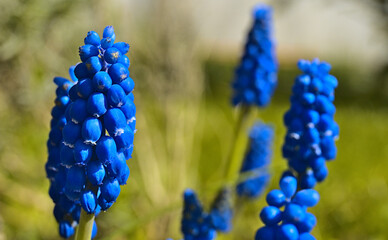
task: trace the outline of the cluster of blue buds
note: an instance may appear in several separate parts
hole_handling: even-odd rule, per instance
[[[334,99],[334,91],[338,84],[337,80],[334,76],[329,74],[331,67],[328,63],[316,59],[310,62],[305,60],[298,61],[298,67],[303,73],[296,78],[292,91],[291,104],[290,108],[284,117],[284,122],[287,128],[287,132],[283,149],[283,155],[288,161],[289,167],[299,173],[301,178],[300,185],[302,189],[313,188],[317,182],[323,181],[328,176],[328,170],[326,166],[326,161],[333,160],[336,156],[336,150],[335,141],[338,137],[339,133],[339,128],[337,124],[334,120],[334,116],[336,109],[333,103]]]
[[[274,132],[272,127],[268,125],[258,122],[252,128],[249,135],[250,143],[241,168],[240,173],[244,180],[238,184],[236,188],[236,191],[239,197],[256,198],[262,194],[270,178],[270,174],[268,172],[268,166],[270,162],[272,154],[272,145]],[[244,173],[249,175],[244,179]]]
[[[184,240],[210,240],[215,239],[216,235],[216,231],[213,227],[212,221],[210,215],[205,212],[194,191],[188,188],[184,193],[184,204],[182,220],[181,225],[181,230],[184,236]]]
[[[54,214],[60,225],[60,233],[62,237],[69,238],[74,232],[74,228],[79,220],[81,207],[89,214],[97,215],[102,210],[106,210],[113,205],[120,193],[120,185],[126,184],[129,174],[129,169],[126,163],[127,159],[131,158],[136,119],[135,115],[136,111],[133,94],[134,82],[129,76],[129,59],[125,55],[129,49],[129,44],[122,42],[113,43],[116,39],[113,27],[109,26],[104,29],[102,40],[95,31],[89,31],[84,41],[85,45],[80,47],[79,54],[82,62],[76,65],[70,73],[74,83],[62,78],[54,78],[55,82],[58,86],[56,104],[52,112],[51,130],[48,143],[49,157],[46,167],[47,175],[51,182],[49,193],[55,203]]]
[[[277,84],[277,75],[278,67],[275,50],[275,44],[273,38],[273,34],[272,7],[261,4],[254,9],[254,23],[249,33],[242,58],[240,64],[237,68],[235,74],[235,79],[232,85],[234,92],[232,100],[233,104],[254,105],[261,107],[268,106]]]
[[[297,179],[289,172],[285,172],[280,181],[280,190],[276,189],[269,192],[266,199],[269,206],[263,208],[260,214],[261,219],[265,225],[257,231],[255,238],[257,240],[314,240],[315,238],[310,233],[316,224],[316,217],[311,213],[307,212],[307,208],[315,206],[319,200],[319,193],[313,189],[306,189],[297,191]]]
[[[231,230],[232,224],[233,213],[231,200],[232,196],[231,189],[227,187],[225,187],[220,190],[215,199],[211,207],[210,216],[212,225],[215,230],[222,232],[228,232]]]

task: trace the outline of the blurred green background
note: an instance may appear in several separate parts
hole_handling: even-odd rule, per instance
[[[250,26],[251,9],[258,1],[211,0],[141,0],[81,1],[58,0],[0,0],[0,239],[58,239],[57,226],[52,213],[53,205],[48,195],[48,181],[45,177],[46,145],[55,86],[51,81],[54,76],[67,76],[68,67],[78,62],[78,47],[89,29],[101,33],[105,25],[114,25],[118,40],[130,42],[131,75],[136,82],[137,128],[134,157],[128,163],[132,172],[128,184],[123,188],[117,203],[106,213],[101,214],[97,220],[99,228],[97,239],[180,239],[181,193],[187,187],[197,190],[204,205],[208,207],[222,181],[222,167],[230,146],[235,113],[229,104],[230,92],[229,86],[247,32]],[[388,98],[388,7],[384,0],[365,1],[347,0],[274,0],[275,26],[280,66],[278,89],[270,106],[256,115],[276,126],[273,162],[271,166],[273,177],[270,188],[276,187],[281,172],[286,165],[280,151],[285,130],[282,121],[282,116],[289,106],[288,100],[293,79],[299,73],[295,67],[297,59],[318,57],[331,63],[340,85],[336,93],[336,120],[341,128],[337,160],[329,164],[330,173],[327,180],[316,188],[321,194],[321,202],[311,210],[318,217],[318,224],[313,233],[319,239],[369,239],[373,240],[388,239],[388,185],[388,113],[386,105]],[[236,220],[232,234],[220,235],[218,239],[252,239],[256,230],[261,224],[258,214],[265,204],[262,198],[248,203]]]

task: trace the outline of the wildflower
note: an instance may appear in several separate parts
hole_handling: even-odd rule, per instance
[[[297,179],[292,175],[288,174],[284,174],[279,183],[280,189],[273,190],[268,193],[266,199],[269,206],[263,208],[260,214],[261,219],[265,225],[257,231],[255,239],[258,240],[273,240],[278,239],[301,240],[315,239],[310,233],[316,224],[316,220],[315,216],[307,211],[307,208],[315,206],[319,200],[319,196],[318,192],[312,189],[308,189],[297,191]]]
[[[49,193],[55,204],[54,214],[60,225],[60,236],[67,238],[74,234],[74,229],[79,221],[81,208],[89,214],[98,215],[101,210],[106,210],[113,205],[120,193],[120,185],[126,184],[129,174],[129,169],[126,163],[127,159],[131,158],[136,119],[132,92],[134,87],[134,82],[129,76],[129,59],[125,56],[129,48],[129,44],[120,42],[114,47],[115,34],[112,26],[108,26],[104,31],[102,41],[97,33],[92,31],[88,33],[84,41],[85,45],[80,47],[79,52],[81,62],[71,69],[70,74],[74,82],[63,78],[55,78],[54,82],[58,85],[57,92],[56,105],[52,112],[51,130],[48,143],[49,156],[46,166],[47,175],[51,183]],[[97,227],[94,222],[92,237],[96,235]],[[123,81],[124,88],[120,85]]]
[[[250,140],[248,150],[245,156],[240,172],[240,174],[244,180],[237,185],[237,194],[241,197],[255,198],[262,194],[269,180],[270,176],[268,172],[268,167],[271,158],[272,152],[271,148],[274,134],[272,127],[269,126],[262,123],[256,123],[252,128],[249,135]],[[246,174],[245,179],[244,178],[244,174]]]
[[[240,104],[247,105],[256,105],[259,107],[263,107],[269,104],[277,84],[277,62],[273,37],[272,9],[268,6],[261,4],[255,8],[253,15],[254,19],[253,25],[248,35],[248,38],[245,46],[244,53],[238,66],[235,73],[235,78],[232,86],[234,90],[232,101],[234,105]]]
[[[333,103],[334,99],[334,90],[337,86],[338,82],[336,78],[328,73],[332,67],[327,63],[316,59],[310,62],[305,60],[298,61],[298,67],[303,73],[296,78],[292,91],[291,106],[284,117],[284,122],[287,128],[287,132],[283,148],[283,156],[288,159],[288,163],[290,168],[301,174],[302,179],[301,183],[303,188],[313,188],[316,182],[324,181],[328,173],[326,165],[326,161],[333,160],[336,156],[336,149],[335,142],[338,138],[339,128],[333,117],[336,109]]]
[[[216,230],[223,232],[229,232],[231,229],[231,223],[233,215],[233,212],[231,202],[231,191],[229,188],[225,187],[220,190],[212,205],[211,209],[210,214],[211,221],[214,228]]]
[[[202,206],[197,197],[194,191],[188,188],[184,193],[184,206],[182,219],[181,226],[181,230],[184,236],[184,240],[210,240],[215,239],[216,235],[216,231],[213,229],[211,219],[209,215],[204,211]]]

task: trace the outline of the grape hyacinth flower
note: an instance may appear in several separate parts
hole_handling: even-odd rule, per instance
[[[104,29],[102,40],[95,31],[88,32],[83,45],[79,49],[80,58],[82,62],[76,65],[71,73],[74,83],[62,78],[53,79],[60,88],[65,90],[57,90],[57,96],[56,105],[53,110],[52,130],[49,137],[49,159],[46,165],[47,175],[51,181],[50,194],[56,206],[54,214],[60,224],[60,232],[63,237],[70,237],[74,232],[74,228],[79,222],[80,226],[83,215],[92,220],[102,210],[106,210],[113,205],[120,193],[120,185],[125,185],[129,175],[129,169],[126,163],[127,159],[131,158],[136,119],[135,115],[136,111],[133,94],[134,82],[129,76],[129,59],[125,55],[129,49],[129,44],[122,42],[114,43],[116,37],[113,27],[109,26]],[[82,236],[76,239],[90,238],[91,229],[95,234],[97,229],[93,221],[89,221],[90,233],[85,233],[86,238]],[[84,234],[81,230],[79,234]]]
[[[227,187],[225,187],[220,190],[215,199],[211,207],[210,216],[213,228],[218,231],[223,232],[229,232],[231,229],[231,225],[232,223],[233,213],[231,201],[231,189]]]
[[[216,238],[216,232],[213,228],[210,215],[205,212],[194,191],[188,188],[184,193],[184,203],[183,214],[181,224],[181,230],[184,236],[184,240],[211,240]]]
[[[238,184],[236,188],[236,191],[239,197],[255,198],[261,195],[267,185],[270,178],[270,174],[268,172],[268,166],[270,162],[272,154],[272,145],[274,132],[272,127],[268,125],[258,122],[252,128],[249,135],[250,142],[249,143],[248,150],[244,159],[240,172],[244,180]],[[244,173],[249,175],[244,179]]]
[[[316,59],[310,62],[305,60],[298,61],[298,67],[303,73],[296,78],[292,89],[291,106],[284,116],[284,122],[287,128],[287,132],[283,148],[283,155],[288,161],[289,167],[297,172],[301,176],[300,188],[313,188],[317,182],[323,181],[329,172],[326,166],[326,161],[335,159],[337,153],[335,143],[338,138],[339,132],[339,128],[337,124],[334,120],[334,116],[336,109],[333,103],[334,99],[334,91],[338,84],[337,80],[334,76],[329,74],[331,67],[328,63]]]
[[[277,73],[278,69],[273,36],[272,8],[263,4],[258,4],[253,12],[254,20],[253,25],[249,33],[242,58],[239,65],[236,70],[234,81],[232,85],[234,91],[232,99],[232,103],[236,105],[240,104],[249,106],[256,105],[259,107],[264,107],[269,104],[277,84]]]
[[[311,213],[307,212],[307,208],[315,206],[319,201],[319,193],[313,189],[306,189],[297,191],[297,179],[289,172],[285,172],[279,183],[281,189],[276,189],[269,192],[266,199],[269,206],[263,208],[260,214],[261,219],[265,225],[256,232],[255,240],[275,240],[279,239],[290,240],[314,240],[315,238],[310,233],[316,224],[316,217]]]

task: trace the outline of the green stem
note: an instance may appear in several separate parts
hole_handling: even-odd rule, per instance
[[[232,138],[232,142],[226,162],[225,175],[224,177],[227,183],[229,184],[234,182],[236,176],[238,171],[235,169],[240,167],[241,166],[237,165],[238,161],[236,161],[236,151],[239,145],[240,135],[240,133],[243,128],[244,123],[249,112],[250,107],[244,105],[239,109],[239,113],[237,121],[234,130]]]
[[[81,212],[79,224],[76,231],[75,240],[89,240],[91,239],[93,226],[95,215],[93,214],[88,214],[82,209],[81,208]]]

